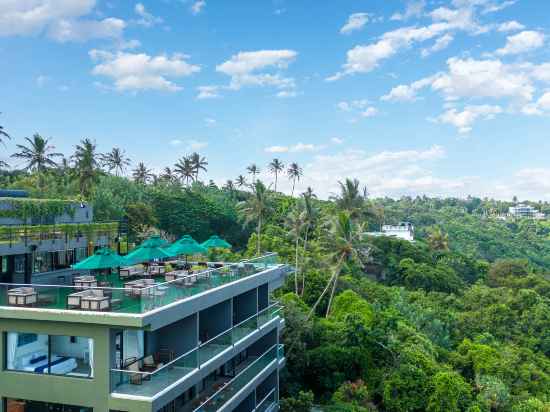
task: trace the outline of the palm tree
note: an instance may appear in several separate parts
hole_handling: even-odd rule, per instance
[[[85,138],[76,146],[73,158],[75,162],[75,167],[79,182],[81,194],[82,196],[86,197],[90,194],[93,184],[97,179],[99,166],[97,153],[96,152],[96,144],[88,138]]]
[[[162,174],[161,173],[161,178],[171,183],[175,182],[177,179],[175,172],[169,167],[165,167]]]
[[[304,226],[305,230],[304,237],[303,249],[304,259],[306,258],[307,248],[309,237],[310,230],[314,227],[318,218],[320,212],[313,202],[313,199],[317,197],[313,192],[312,188],[308,187],[302,195],[304,202]],[[303,294],[305,287],[305,272],[302,276],[302,284],[301,293]]]
[[[340,187],[340,195],[335,198],[337,206],[342,210],[348,211],[353,218],[357,217],[363,207],[365,198],[362,196],[360,188],[360,182],[356,179],[351,179],[347,178],[344,182],[339,181],[338,183]]]
[[[133,176],[135,182],[144,185],[148,183],[149,181],[153,176],[151,170],[147,168],[143,162],[139,162],[137,166],[133,171],[132,177]]]
[[[124,173],[126,167],[130,165],[130,159],[125,156],[124,150],[115,147],[110,152],[103,155],[101,157],[103,165],[107,167],[109,171],[114,170],[116,176]]]
[[[20,151],[13,154],[11,157],[24,160],[26,163],[25,170],[34,171],[40,173],[44,172],[47,168],[57,167],[57,163],[52,159],[62,156],[62,154],[54,152],[55,147],[49,144],[51,140],[42,137],[37,133],[33,135],[32,139],[27,137],[24,139],[28,142],[28,146],[17,144],[16,146]]]
[[[6,132],[2,125],[0,125],[0,143],[4,143],[2,138],[11,139],[10,135]],[[1,111],[0,113],[1,115]]]
[[[239,175],[236,180],[236,185],[240,188],[241,188],[247,184],[246,179],[246,177],[242,175]]]
[[[193,168],[195,175],[195,180],[198,181],[199,172],[202,170],[202,171],[207,172],[207,170],[206,166],[208,166],[208,162],[207,162],[205,157],[201,157],[201,155],[195,152],[190,155],[189,159],[193,167]]]
[[[261,233],[263,220],[271,210],[271,195],[267,187],[259,180],[252,184],[252,194],[248,200],[241,202],[237,205],[238,210],[245,225],[255,221],[257,224],[257,255],[259,256],[261,252]]]
[[[438,227],[431,230],[428,236],[428,243],[431,249],[435,251],[449,251],[449,245],[448,234],[445,233]]]
[[[301,203],[297,203],[295,207],[291,210],[287,216],[285,221],[285,225],[289,231],[289,234],[294,238],[295,246],[295,267],[294,274],[295,292],[297,296],[299,293],[298,284],[299,262],[298,258],[299,256],[299,242],[305,223],[305,217],[303,205]]]
[[[229,192],[231,198],[233,198],[235,187],[234,183],[231,179],[227,180],[225,186],[224,184],[224,189]]]
[[[252,185],[253,184],[254,186],[256,175],[260,173],[260,169],[258,168],[256,164],[251,164],[251,165],[247,167],[247,169],[248,173],[252,175],[253,179]]]
[[[332,285],[332,288],[327,307],[326,316],[330,313],[330,309],[341,271],[344,265],[352,263],[362,263],[362,257],[368,254],[369,250],[363,242],[363,224],[356,225],[351,218],[350,213],[346,211],[340,211],[337,215],[332,218],[329,225],[329,229],[327,233],[327,243],[333,251],[329,257],[329,262],[334,264],[333,273],[324,289],[313,306],[309,314],[309,318],[315,312],[316,308]]]
[[[296,180],[300,180],[301,176],[303,175],[303,171],[301,167],[296,163],[294,162],[290,164],[288,168],[287,173],[289,177],[293,182],[292,191],[291,196],[293,196]]]
[[[277,189],[278,174],[284,170],[284,165],[279,159],[275,158],[270,162],[268,166],[271,173],[275,174],[275,185],[274,190],[276,193]]]
[[[178,160],[174,166],[174,172],[179,175],[182,182],[185,180],[186,186],[189,186],[189,181],[193,181],[195,178],[195,168],[191,159],[187,157],[185,157]]]

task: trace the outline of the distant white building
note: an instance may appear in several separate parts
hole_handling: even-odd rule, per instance
[[[386,236],[393,237],[412,242],[414,241],[414,226],[409,222],[401,222],[397,225],[383,225],[381,232],[367,232],[366,234],[370,236]]]
[[[519,204],[515,206],[509,207],[509,216],[517,218],[543,219],[545,219],[545,214],[539,211],[533,207],[529,205],[523,204]]]

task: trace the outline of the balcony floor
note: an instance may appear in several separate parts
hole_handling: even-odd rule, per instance
[[[152,397],[154,396],[195,369],[191,368],[181,367],[172,367],[154,376],[149,380],[144,380],[141,385],[126,383],[119,386],[113,391],[113,394],[118,394],[148,397]]]

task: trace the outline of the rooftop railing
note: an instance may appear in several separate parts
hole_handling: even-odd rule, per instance
[[[151,397],[195,370],[200,368],[220,354],[257,330],[279,315],[282,308],[277,301],[266,308],[248,318],[224,332],[192,349],[152,372],[124,369],[111,369],[111,391],[117,393]],[[135,364],[133,362],[128,368]],[[140,366],[136,364],[136,369]]]
[[[278,389],[274,388],[265,397],[261,400],[253,411],[254,412],[267,412],[273,410],[273,409],[276,405],[277,401],[277,390]]]
[[[18,306],[36,309],[49,309],[112,312],[116,313],[135,314],[145,313],[191,297],[217,287],[249,277],[278,265],[277,260],[277,254],[271,253],[263,256],[236,263],[229,263],[220,268],[208,269],[166,282],[156,283],[150,286],[136,288],[127,285],[119,288],[109,287],[94,287],[84,290],[80,287],[59,285],[13,284],[0,283],[0,306],[6,306],[11,307]]]

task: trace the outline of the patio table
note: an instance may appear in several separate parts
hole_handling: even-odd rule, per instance
[[[107,296],[95,296],[90,295],[86,296],[81,296],[81,309],[86,310],[97,311],[101,311],[108,310],[110,306],[110,298]]]
[[[85,275],[87,276],[75,276],[73,280],[74,285],[76,289],[88,289],[97,287],[98,285],[97,279],[93,276]]]
[[[8,296],[8,304],[15,306],[30,306],[36,303],[38,299],[38,295],[34,288],[30,287],[21,287],[19,288],[15,288],[8,290],[7,294]]]
[[[154,288],[150,286],[154,286],[154,281],[151,279],[140,279],[124,283],[124,288],[127,295],[135,297],[147,296],[153,294]]]

